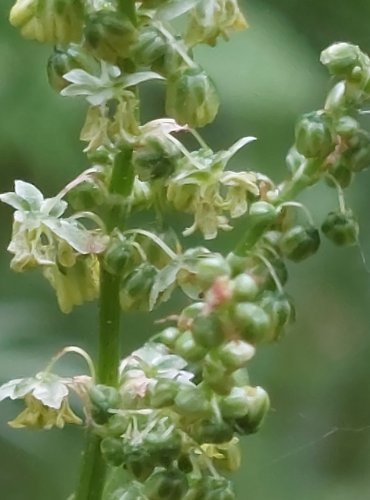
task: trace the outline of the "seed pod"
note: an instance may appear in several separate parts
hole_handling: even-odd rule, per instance
[[[144,26],[140,31],[138,38],[132,49],[132,57],[137,65],[142,66],[150,67],[159,60],[164,57],[168,49],[168,43],[162,33],[161,33],[155,28],[151,26]]]
[[[327,157],[329,153],[333,151],[335,147],[334,135],[329,118],[323,113],[314,112],[303,115],[297,124],[295,130],[295,143],[297,151],[307,158],[318,158],[323,159]]]
[[[350,116],[341,116],[335,124],[335,132],[344,139],[348,140],[354,136],[358,131],[360,127],[359,122]]]
[[[73,42],[79,42],[82,36],[82,32],[84,9],[82,0],[49,0],[46,2],[43,0],[17,0],[10,12],[10,23],[21,30],[21,34],[27,39],[36,40],[42,43],[48,42],[66,44]]]
[[[201,346],[207,348],[215,347],[221,344],[224,339],[224,335],[221,321],[216,313],[211,313],[207,315],[202,314],[198,316],[193,320],[191,328],[195,342]]]
[[[181,71],[177,71],[168,81],[166,97],[166,113],[177,121],[180,125],[188,125],[191,127],[202,127],[214,120],[218,110],[219,102],[216,90],[212,81],[202,69],[198,68],[188,68]]]
[[[268,228],[277,220],[278,216],[275,206],[267,202],[260,201],[252,203],[249,209],[247,220],[243,245],[243,249],[251,248]]]
[[[225,443],[231,440],[233,436],[234,432],[233,427],[228,423],[222,420],[219,421],[215,420],[201,420],[196,423],[193,427],[191,431],[191,435],[194,440],[200,444],[208,443],[217,444]]]
[[[346,151],[344,152],[343,157],[346,162],[352,171],[359,172],[365,170],[370,167],[370,134],[364,130],[360,130],[356,135],[352,137],[349,143],[351,147]]]
[[[345,212],[330,212],[323,223],[321,229],[325,236],[338,246],[349,246],[356,245],[358,242],[359,228],[358,223],[350,209]]]
[[[253,357],[255,352],[255,348],[250,344],[242,340],[232,340],[225,344],[222,344],[217,350],[217,354],[219,358],[228,371],[234,371],[242,367]]]
[[[287,326],[289,322],[294,321],[295,315],[294,307],[287,297],[279,292],[272,292],[268,291],[263,294],[260,303],[261,307],[269,314],[271,321],[271,329],[268,338],[269,341],[279,340],[285,327]]]
[[[116,388],[100,384],[91,387],[89,391],[89,396],[91,401],[92,407],[92,416],[95,422],[99,424],[103,424],[107,422],[107,421],[111,415],[110,410],[118,407],[120,403],[120,397],[118,392]]]
[[[233,317],[236,325],[240,332],[242,337],[248,342],[255,343],[265,340],[271,326],[270,319],[266,312],[258,305],[248,302],[242,302],[235,305],[233,313]]]
[[[111,436],[120,437],[126,432],[131,420],[129,416],[118,414],[114,414],[110,416],[106,426],[108,432]]]
[[[56,46],[52,54],[49,58],[47,65],[47,70],[48,80],[51,87],[58,92],[62,90],[71,83],[63,78],[65,74],[74,69],[82,69],[91,74],[94,74],[99,68],[95,60],[91,57],[78,45],[71,44],[65,49],[61,46]]]
[[[188,488],[188,482],[185,474],[177,469],[171,469],[173,468],[165,470],[156,470],[148,479],[145,483],[145,494],[148,500],[178,500],[184,496]]]
[[[111,437],[107,437],[102,440],[100,446],[102,455],[105,460],[112,466],[117,467],[122,465],[124,461],[124,454],[122,440],[118,438]]]
[[[94,56],[114,64],[120,58],[125,58],[129,56],[131,48],[137,37],[137,32],[129,18],[122,13],[118,13],[108,10],[101,10],[91,14],[87,17],[85,29],[85,45]]]
[[[216,278],[223,276],[230,276],[230,268],[225,258],[220,254],[212,254],[200,259],[198,264],[196,268],[197,280],[202,289],[208,289],[214,282]]]
[[[293,261],[298,262],[305,259],[314,254],[318,250],[320,243],[320,237],[318,231],[313,227],[307,228],[299,225],[293,227],[284,233],[281,238],[279,244],[280,249],[284,256]]]
[[[113,238],[104,254],[103,263],[104,269],[113,275],[120,276],[125,270],[127,273],[127,268],[130,263],[133,265],[133,248],[132,243],[125,240],[121,240],[117,238]]]
[[[196,417],[204,416],[210,413],[211,409],[210,404],[203,390],[198,386],[188,385],[184,385],[178,393],[175,399],[175,403],[177,411],[182,414],[187,416]]]
[[[181,433],[175,430],[169,434],[166,430],[154,430],[146,435],[143,445],[149,453],[153,460],[158,462],[167,468],[172,462],[178,458],[182,450],[183,443],[182,442]]]
[[[341,42],[343,43],[336,43],[330,46],[321,53],[320,62],[326,66],[331,74],[341,78],[345,78],[350,76],[354,68],[359,64],[359,60],[361,53],[359,46]]]
[[[249,400],[248,413],[244,417],[235,419],[235,430],[241,434],[251,434],[257,432],[261,426],[270,406],[270,403],[268,395],[265,390],[260,387],[248,387],[248,394]]]
[[[346,188],[350,185],[353,178],[353,174],[350,167],[346,161],[341,158],[337,162],[330,167],[329,171],[330,175],[325,178],[327,184],[331,187],[336,188],[336,185],[331,178],[332,176],[337,182],[341,188]]]
[[[194,362],[203,359],[206,353],[206,349],[196,342],[190,330],[187,330],[178,337],[174,346],[174,352],[185,359],[185,360]]]
[[[245,387],[233,387],[228,395],[227,395],[219,399],[219,405],[223,418],[228,418],[232,419],[244,417],[248,413],[249,409],[249,399],[248,394]]]

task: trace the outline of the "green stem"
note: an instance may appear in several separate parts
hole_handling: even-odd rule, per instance
[[[97,382],[105,385],[118,386],[118,372],[120,356],[120,342],[119,329],[120,321],[119,288],[120,281],[119,277],[111,275],[102,268],[100,279],[100,300],[99,323],[99,350],[97,372]],[[101,438],[93,433],[93,431],[89,430],[87,432],[85,450],[83,454],[80,479],[76,495],[74,500],[100,500],[102,496],[106,474],[106,465],[100,452],[100,444]]]

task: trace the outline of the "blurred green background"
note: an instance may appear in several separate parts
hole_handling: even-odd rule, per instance
[[[241,500],[358,500],[370,498],[370,398],[368,388],[370,369],[370,275],[358,248],[337,249],[325,240],[318,255],[301,265],[291,265],[288,289],[296,301],[297,321],[281,344],[261,348],[251,366],[252,383],[267,388],[272,400],[272,409],[261,432],[244,440],[243,468],[236,476],[237,497]],[[234,167],[258,169],[278,180],[284,177],[284,156],[291,143],[295,118],[300,114],[321,107],[329,82],[325,70],[319,65],[319,52],[333,41],[349,40],[370,51],[370,3],[366,0],[338,0],[334,2],[289,0],[241,1],[251,28],[214,50],[206,47],[198,50],[198,56],[218,85],[223,104],[217,121],[204,132],[213,148],[225,148],[242,135],[256,135],[259,140],[234,159]],[[20,178],[35,183],[48,195],[52,195],[87,165],[78,138],[85,108],[82,102],[61,98],[48,89],[44,65],[50,49],[23,40],[6,20],[12,0],[2,0],[0,11],[0,192],[12,189],[14,179]],[[59,312],[52,291],[37,273],[14,275],[8,270],[9,256],[5,250],[10,234],[11,209],[0,206],[0,383],[14,377],[30,375],[42,369],[51,355],[67,344],[77,344],[95,352],[96,304],[77,309],[67,317]],[[0,405],[0,498],[7,500],[63,500],[70,494],[76,481],[82,438],[81,429],[41,432],[13,431],[5,423],[21,409],[17,402]],[[370,269],[369,172],[357,176],[347,195],[348,203],[360,218],[362,251]],[[124,318],[124,348],[126,352],[138,346],[151,332],[152,316]],[[337,203],[334,191],[321,187],[307,192],[302,199],[310,206],[318,223]],[[72,359],[59,365],[61,373],[81,369],[80,361]]]

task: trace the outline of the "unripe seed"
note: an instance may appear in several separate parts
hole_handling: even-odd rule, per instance
[[[200,444],[207,443],[212,443],[217,444],[224,443],[230,441],[233,436],[234,431],[231,425],[223,420],[219,421],[213,420],[204,420],[197,423],[194,427],[191,432],[192,437]]]
[[[267,314],[261,307],[253,303],[247,302],[242,302],[235,305],[233,314],[236,325],[240,331],[243,338],[247,341],[253,343],[263,341],[268,333],[271,325],[269,316]]]
[[[241,340],[233,340],[229,342],[220,346],[217,351],[217,355],[224,365],[228,370],[233,371],[238,369],[242,367],[253,357],[255,352],[255,348],[250,344]]]
[[[230,276],[230,267],[227,262],[225,258],[220,254],[212,254],[201,259],[198,264],[196,270],[197,276],[197,280],[202,288],[208,288],[212,285],[216,278],[223,276]]]
[[[191,327],[194,339],[195,342],[201,346],[207,348],[215,347],[221,344],[224,339],[224,335],[221,321],[216,313],[211,313],[207,315],[202,314],[198,316],[194,319]]]
[[[320,237],[318,231],[313,227],[306,228],[302,226],[298,225],[285,232],[280,239],[279,246],[282,253],[291,260],[298,262],[305,259],[314,254],[318,250],[320,243]]]
[[[321,229],[325,236],[338,246],[349,246],[356,245],[358,242],[359,228],[358,223],[350,209],[345,212],[333,212],[329,213],[322,225]]]
[[[256,280],[252,275],[247,273],[243,273],[235,277],[232,283],[232,289],[233,299],[237,301],[251,301],[255,300],[260,290]]]
[[[297,124],[295,130],[295,142],[297,151],[307,158],[317,158],[324,159],[329,153],[333,151],[335,147],[334,134],[332,130],[330,122],[327,116],[323,113],[313,112],[303,116]]]
[[[206,349],[196,342],[190,330],[187,330],[178,337],[174,346],[174,351],[186,360],[191,361],[198,361],[204,358],[206,353]]]

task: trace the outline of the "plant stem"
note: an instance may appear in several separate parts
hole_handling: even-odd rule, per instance
[[[100,299],[99,322],[99,348],[97,372],[97,382],[103,384],[114,386],[118,386],[118,371],[120,356],[120,338],[119,333],[120,317],[119,294],[119,285],[120,281],[119,277],[111,275],[102,268],[100,279]],[[100,452],[100,437],[96,435],[88,428],[85,449],[83,453],[80,478],[75,500],[100,500],[102,495],[105,482],[106,470],[106,465]]]

